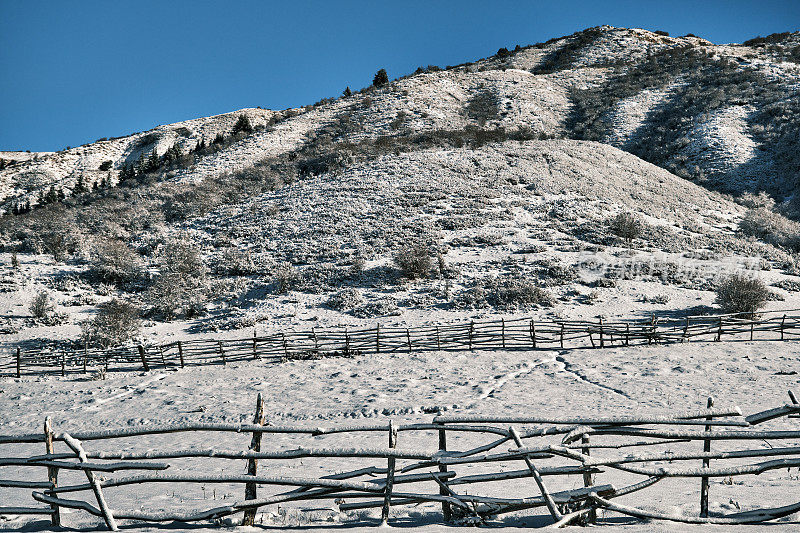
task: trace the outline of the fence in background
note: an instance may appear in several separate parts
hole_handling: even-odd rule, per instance
[[[216,364],[252,359],[275,361],[337,355],[425,351],[504,350],[521,350],[582,348],[589,347],[599,348],[646,344],[684,342],[703,340],[795,340],[800,334],[800,315],[794,310],[761,313],[745,317],[741,315],[697,316],[678,319],[653,317],[645,321],[537,321],[533,319],[502,320],[409,328],[389,328],[378,325],[370,329],[328,331],[286,332],[247,338],[222,340],[208,339],[179,341],[158,345],[134,345],[103,350],[88,347],[76,350],[17,350],[0,364],[0,375],[12,376],[73,373],[94,370],[147,370],[156,366],[178,366]]]
[[[661,519],[692,523],[743,524],[773,520],[799,511],[797,476],[770,480],[771,487],[778,483],[791,504],[709,517],[709,480],[752,475],[800,466],[800,430],[757,430],[753,426],[784,417],[798,417],[800,405],[790,391],[791,403],[743,417],[739,408],[715,408],[710,398],[705,409],[668,416],[639,415],[542,417],[509,415],[477,416],[436,416],[430,423],[349,425],[329,427],[274,426],[265,424],[263,404],[260,394],[252,424],[239,425],[218,423],[158,424],[100,431],[66,432],[45,421],[43,434],[0,435],[0,447],[44,444],[41,455],[14,457],[8,453],[0,453],[0,478],[6,466],[24,472],[47,469],[47,480],[26,473],[23,479],[1,479],[0,486],[28,493],[40,506],[0,508],[0,514],[37,514],[50,516],[53,526],[60,526],[62,509],[76,509],[102,518],[109,530],[117,530],[119,520],[152,522],[213,520],[243,512],[243,524],[253,524],[259,507],[287,502],[328,500],[342,511],[380,507],[383,523],[389,518],[391,507],[434,503],[447,523],[478,524],[502,514],[544,506],[557,525],[598,521],[597,508],[645,519]],[[675,478],[699,484],[699,512],[696,516],[664,514],[618,503],[618,498]],[[147,510],[138,505],[145,495],[162,496],[165,483],[243,488],[243,499],[203,509]],[[294,440],[345,435],[348,443],[364,443],[366,434],[385,434],[387,447],[297,447],[268,450],[262,444],[264,434],[281,434]],[[240,448],[180,448],[195,431],[242,434],[251,441]],[[115,506],[112,487],[138,485],[136,509],[122,510]],[[636,482],[619,487],[598,479],[608,470],[638,476]],[[154,448],[136,437],[158,434],[175,434],[171,449]],[[454,434],[469,434],[481,444],[460,451],[452,448]],[[555,477],[576,476],[579,488],[551,491]],[[207,464],[211,461],[240,461],[248,473],[240,474]],[[65,470],[83,472],[86,482],[65,482],[58,472]],[[747,485],[738,484],[743,504],[759,498]],[[648,502],[645,491],[636,498],[650,510],[676,502]],[[297,477],[281,475],[290,463],[305,474]],[[357,468],[343,472],[335,460],[357,462]],[[402,445],[409,440],[431,444],[420,451]],[[104,452],[90,451],[87,441],[103,441]],[[687,494],[687,486],[678,492],[658,492],[657,500],[668,494]],[[468,468],[483,467],[480,473],[458,474]],[[56,443],[67,445],[64,452],[55,452]],[[309,458],[316,458],[321,464],[309,464]],[[744,443],[731,451],[731,443]]]

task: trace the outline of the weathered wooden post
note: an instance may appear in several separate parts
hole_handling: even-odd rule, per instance
[[[532,343],[533,348],[536,349],[537,345],[536,344],[536,337],[535,324],[533,320],[531,320],[530,323],[530,335]]]
[[[85,374],[87,373],[88,351],[88,339],[85,339],[84,346],[83,370],[84,375]]]
[[[138,345],[138,352],[145,372],[146,371],[150,371],[150,367],[149,366],[146,359],[145,351],[142,345]]]
[[[60,361],[61,365],[61,376],[64,377],[66,373],[65,370],[65,360],[66,356],[64,350],[62,350],[61,353]]]
[[[563,321],[560,326],[560,346],[563,350],[564,346],[564,342],[565,328]]]
[[[184,356],[181,340],[177,342],[178,354],[179,352],[180,367],[183,368],[185,367]]]
[[[755,318],[755,314],[753,313],[750,318],[750,341],[754,340],[753,339],[754,328]]]
[[[222,362],[223,366],[227,364],[225,353],[223,347],[222,341],[218,341],[218,350],[221,357]]]
[[[599,340],[600,348],[604,348],[603,327],[603,319],[601,316],[599,319]]]
[[[318,339],[315,329],[316,328],[312,328],[312,334],[314,342],[314,348],[315,352],[319,352],[319,348]]]
[[[253,360],[255,360],[259,359],[257,348],[257,332],[256,328],[254,328],[253,337]]]
[[[443,517],[445,522],[450,522],[452,517],[450,503],[445,501],[442,504]],[[446,430],[442,427],[439,431],[439,451],[446,451],[447,447],[446,442]],[[443,496],[448,496],[448,492],[444,487],[440,486],[439,494]],[[446,465],[440,464],[439,467],[439,471],[445,474],[448,470]],[[441,483],[446,483],[443,479]]]
[[[441,346],[440,339],[439,328],[437,324],[435,327],[436,334],[437,350],[440,351],[441,351]]]
[[[380,325],[379,322],[376,326],[376,353],[380,353]]]
[[[257,404],[253,424],[263,426],[264,422],[264,401],[260,392],[257,397]],[[257,484],[254,482],[247,482],[245,488],[245,500],[255,500],[257,496]],[[250,508],[245,510],[242,526],[251,526],[254,524],[257,508]],[[262,432],[254,431],[252,437],[251,443],[249,450],[256,452],[260,452],[262,436]],[[257,458],[250,458],[248,461],[248,475],[257,476],[257,468],[258,462]]]
[[[284,353],[285,358],[289,360],[289,356],[287,343],[286,338],[284,333],[282,332],[281,334]]]
[[[687,315],[685,322],[685,325],[683,335],[683,339],[685,342],[689,342],[688,329],[689,331],[689,323],[690,319]]]
[[[704,518],[709,516],[708,515],[709,483],[709,476],[701,476],[701,489],[700,516]],[[711,443],[710,439],[704,439],[703,450],[705,452],[710,452],[711,448]],[[703,468],[708,469],[711,461],[707,458],[703,458]],[[713,407],[713,398],[708,396],[707,403],[707,408],[710,409]],[[706,424],[705,429],[706,433],[711,431],[711,426]],[[710,416],[705,419],[710,422],[714,417]]]
[[[16,354],[16,377],[19,378],[21,377],[21,348],[17,347]]]
[[[44,427],[46,450],[47,454],[54,454],[54,449],[52,423],[51,417],[47,416],[45,420]],[[57,488],[58,484],[58,467],[48,467],[48,479],[51,484],[53,489]],[[53,511],[51,517],[51,524],[55,527],[60,527],[60,509],[57,504],[51,503],[51,507]]]
[[[160,356],[162,363],[162,364],[166,369],[167,365],[166,360],[164,355],[163,346],[161,345],[158,346]]]
[[[412,346],[410,336],[410,331],[408,327],[406,330],[407,341],[408,351],[410,354],[412,351]]]
[[[350,344],[349,333],[346,327],[345,329],[345,354],[349,354],[350,352]]]
[[[504,349],[506,348],[505,337],[505,323],[504,318],[501,318],[501,330],[502,348]]]
[[[387,524],[391,505],[391,495],[393,487],[395,472],[395,468],[396,458],[390,456],[387,460],[387,476],[385,489],[384,502],[382,510],[382,524]],[[389,449],[395,449],[397,442],[397,437],[398,431],[394,424],[394,421],[390,420],[389,423]]]
[[[723,322],[722,317],[718,317],[718,334],[716,340],[717,342],[721,341],[721,338],[723,330]]]
[[[780,330],[781,340],[784,340],[784,326],[786,317],[785,313],[782,318],[781,323]]]
[[[469,334],[469,340],[468,338],[469,346],[469,350],[472,351],[473,341],[473,339],[474,321],[470,321]]]
[[[630,324],[626,322],[625,344],[625,346],[629,346],[630,326]]]

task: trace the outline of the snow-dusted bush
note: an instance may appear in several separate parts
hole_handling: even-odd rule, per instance
[[[98,312],[93,318],[82,323],[81,327],[86,341],[91,344],[95,344],[105,348],[123,343],[135,338],[139,335],[141,328],[138,308],[126,301],[115,299],[101,305]]]
[[[764,207],[759,207],[748,210],[739,225],[740,230],[745,234],[759,238],[767,242],[792,249],[800,249],[800,224]]]
[[[466,107],[467,116],[471,119],[476,121],[479,125],[484,126],[488,121],[498,119],[500,115],[499,97],[494,92],[488,89],[481,89],[473,96],[469,100]]]
[[[754,313],[763,307],[769,299],[771,293],[767,287],[761,279],[753,277],[740,273],[736,273],[720,281],[716,289],[716,303],[725,311],[729,313]]]
[[[629,246],[635,238],[641,236],[645,228],[645,223],[636,215],[630,212],[622,212],[607,221],[608,229],[615,235],[625,240]]]
[[[277,265],[273,274],[272,279],[275,285],[275,292],[279,294],[285,293],[296,288],[300,281],[300,275],[294,266],[287,262],[282,262]]]
[[[343,311],[355,308],[363,304],[363,298],[358,290],[354,288],[346,288],[334,294],[327,300],[326,305],[330,308],[339,311]]]
[[[145,299],[154,311],[168,319],[173,318],[180,310],[186,317],[195,316],[204,312],[209,293],[209,287],[206,268],[201,257],[199,247],[195,245],[189,236],[184,235],[168,239],[158,248],[160,275],[148,290]]]
[[[46,291],[39,291],[30,304],[29,309],[34,318],[43,319],[54,310],[54,305],[50,294]]]
[[[404,276],[411,279],[424,278],[428,276],[433,265],[433,258],[428,247],[422,244],[414,244],[402,247],[394,256],[394,263],[401,271]]]
[[[395,300],[392,298],[385,298],[380,300],[368,302],[352,310],[353,317],[361,318],[374,318],[378,317],[399,315],[400,311]]]
[[[102,280],[114,283],[120,283],[132,281],[140,276],[142,269],[142,262],[140,257],[123,242],[116,240],[106,240],[98,243],[95,247],[92,262],[92,273]]]

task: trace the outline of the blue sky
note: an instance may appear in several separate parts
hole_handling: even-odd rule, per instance
[[[340,94],[346,85],[357,88],[368,85],[377,69],[386,68],[391,78],[412,72],[417,66],[457,64],[494,54],[499,47],[531,44],[600,24],[668,31],[673,35],[693,33],[717,43],[739,42],[755,36],[800,29],[800,0],[746,0],[532,1],[301,1],[284,2],[254,1],[36,1],[0,0],[0,150],[56,150],[106,137],[124,135],[168,123],[250,107],[283,108],[299,106]]]

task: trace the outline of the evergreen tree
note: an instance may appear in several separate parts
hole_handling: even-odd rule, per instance
[[[244,133],[249,134],[253,132],[253,128],[249,119],[246,115],[240,114],[236,123],[233,128],[232,132],[233,136],[240,132]]]
[[[194,152],[198,153],[205,149],[206,145],[204,138],[205,137],[201,137],[200,141],[195,145]]]
[[[225,142],[225,138],[224,134],[220,131],[215,137],[212,144],[222,144]]]
[[[344,91],[343,94],[344,97],[348,97],[352,96],[352,92],[349,86],[347,86]]]
[[[135,167],[135,175],[140,175],[144,174],[147,170],[147,161],[143,152],[142,152],[137,160]]]
[[[54,186],[51,186],[48,191],[44,197],[44,203],[48,204],[57,202],[59,199],[59,194],[56,190]]]
[[[388,75],[386,70],[382,68],[375,75],[373,81],[373,85],[376,87],[381,87],[385,85],[389,82]]]
[[[74,195],[86,193],[87,189],[83,175],[82,174],[78,176],[72,192]]]
[[[148,159],[146,164],[147,172],[156,172],[161,165],[161,160],[158,154],[156,146],[154,147]]]

